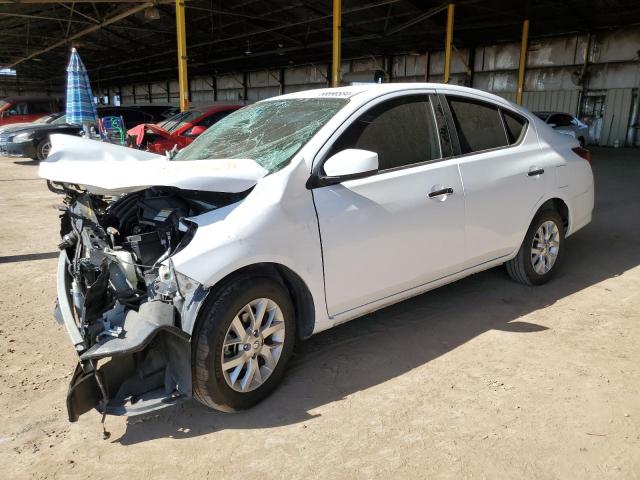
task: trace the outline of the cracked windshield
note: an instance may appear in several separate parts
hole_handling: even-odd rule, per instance
[[[246,158],[254,160],[271,173],[284,167],[304,144],[346,104],[349,100],[330,98],[298,98],[263,102],[251,105],[238,110],[210,128],[189,147],[179,152],[173,160],[192,160]]]

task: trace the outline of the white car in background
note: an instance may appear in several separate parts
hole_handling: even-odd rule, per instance
[[[540,118],[558,133],[572,136],[577,139],[582,147],[590,143],[589,130],[589,126],[574,116],[566,113],[558,112],[551,112],[542,111],[533,113]]]
[[[80,359],[66,399],[71,422],[94,406],[106,414],[138,414],[160,408],[192,395],[206,406],[225,411],[244,409],[266,397],[281,379],[295,341],[474,273],[504,264],[511,278],[526,285],[543,285],[556,271],[565,249],[565,238],[591,222],[594,195],[590,156],[573,138],[558,135],[535,115],[489,93],[456,86],[418,83],[361,86],[305,91],[265,100],[231,113],[172,159],[76,137],[52,136],[53,150],[39,170],[53,190],[66,195],[67,212],[63,215],[58,274],[58,317],[67,328]]]

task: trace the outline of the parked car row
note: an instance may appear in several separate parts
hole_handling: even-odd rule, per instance
[[[13,123],[0,127],[0,155],[24,157],[36,159],[41,161],[46,158],[51,146],[50,135],[54,133],[60,133],[72,135],[79,135],[82,130],[81,126],[71,124],[66,122],[66,116],[60,112],[43,116],[33,123]],[[140,108],[130,107],[98,107],[98,116],[102,118],[112,116],[122,117],[126,127],[130,127],[139,123],[157,121],[162,119]]]
[[[243,106],[238,104],[216,105],[192,109],[182,113],[175,107],[159,105],[150,105],[126,107],[114,107],[106,106],[97,108],[99,118],[112,117],[122,117],[125,127],[130,138],[130,145],[136,148],[162,154],[175,148],[183,149],[208,128],[232,112]],[[56,133],[72,135],[80,135],[82,127],[67,123],[64,113],[49,113],[33,121],[28,121],[29,115],[13,115],[14,111],[33,112],[37,110],[34,106],[39,104],[22,100],[18,102],[13,99],[5,102],[9,109],[6,119],[13,121],[0,126],[0,155],[31,158],[41,161],[47,157],[51,147],[50,135]],[[50,101],[47,108],[57,106],[56,102]]]
[[[39,119],[47,114],[54,114],[64,109],[64,102],[57,98],[53,97],[11,97],[0,100],[0,126],[19,123],[29,123]],[[131,126],[149,121],[150,117],[154,121],[162,121],[178,113],[179,109],[172,105],[142,105],[115,107],[97,107],[103,109],[103,116],[111,115],[108,111],[112,110],[128,117],[124,122]]]
[[[59,98],[43,97],[12,97],[10,98],[0,99],[0,125],[4,125],[18,123],[26,123],[35,121],[44,115],[60,111],[63,106]]]

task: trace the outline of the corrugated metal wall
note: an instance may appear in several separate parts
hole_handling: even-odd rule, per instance
[[[586,54],[590,63],[586,84],[587,93],[606,96],[605,112],[602,118],[589,119],[597,125],[598,138],[594,139],[602,145],[624,144],[628,127],[633,90],[640,86],[640,63],[637,59],[637,52],[640,48],[640,27],[598,33],[592,37],[591,48],[587,55],[588,34],[574,34],[531,41],[528,53],[523,105],[533,111],[561,111],[579,115],[582,84],[575,78],[581,71]],[[477,46],[474,52],[464,48],[453,50],[451,84],[470,86],[494,93],[514,102],[519,58],[519,43],[512,42],[495,45]],[[216,100],[222,102],[243,102],[246,87],[246,101],[251,102],[278,95],[281,90],[279,69],[247,72],[246,77],[241,73],[233,73],[212,77],[191,77],[191,104],[209,104]],[[371,57],[342,61],[341,73],[377,70],[389,71],[393,82],[442,81],[444,56],[442,51],[393,56],[391,65],[386,57]],[[284,93],[328,87],[328,66],[324,64],[301,65],[284,68]],[[168,93],[166,81],[151,83],[151,100],[155,103],[178,103],[178,84],[171,80]],[[149,103],[149,84],[136,85],[136,103]],[[133,104],[132,86],[124,86],[122,90],[122,104]],[[473,85],[469,73],[473,70]]]
[[[523,92],[523,106],[532,111],[556,111],[565,112],[577,115],[579,106],[578,104],[580,95],[578,90],[570,90],[566,91],[551,91]]]
[[[630,119],[632,96],[632,89],[628,88],[626,89],[611,89],[607,90],[606,97],[605,111],[603,119],[603,125],[599,141],[600,145],[617,145],[624,146]]]

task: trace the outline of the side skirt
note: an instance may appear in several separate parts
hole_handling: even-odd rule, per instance
[[[331,327],[341,324],[410,298],[471,275],[500,265],[509,259],[513,255],[507,255],[485,262],[474,267],[469,268],[416,287],[412,288],[384,298],[341,313],[331,317],[333,321]]]

